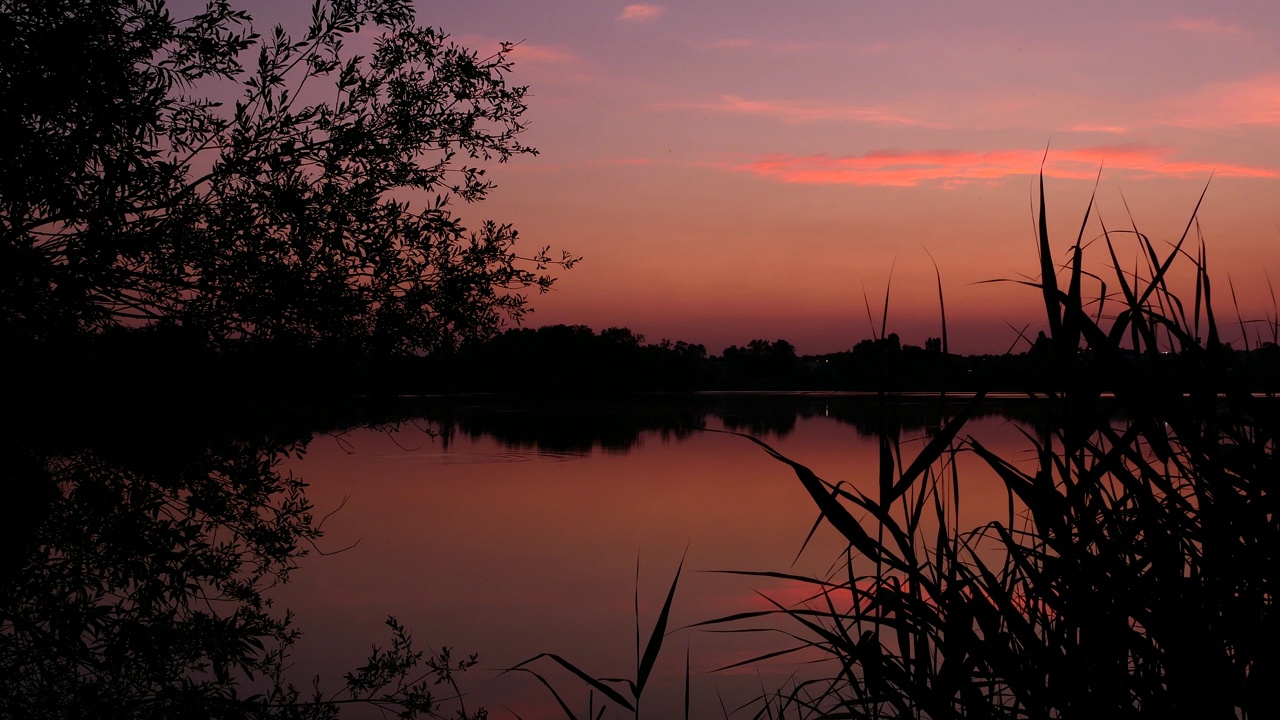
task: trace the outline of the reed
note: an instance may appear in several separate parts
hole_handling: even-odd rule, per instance
[[[585,717],[591,720],[600,720],[611,705],[631,713],[637,718],[641,717],[641,700],[665,640],[671,610],[684,563],[683,556],[673,577],[669,590],[641,655],[639,596],[639,559],[636,568],[636,587],[634,602],[636,668],[633,678],[596,677],[558,654],[542,652],[515,665],[502,672],[522,672],[532,675],[549,691],[568,720],[579,719],[562,695],[544,674],[533,669],[533,664],[549,660],[575,676],[590,688],[588,707]],[[684,719],[688,720],[690,704],[690,669],[688,651],[686,651],[684,682]],[[604,698],[597,708],[595,704],[595,692]]]
[[[1002,457],[964,430],[985,396],[980,391],[912,454],[892,432],[881,433],[878,467],[868,481],[833,484],[753,436],[737,433],[792,470],[826,521],[849,542],[836,577],[814,578],[773,571],[726,571],[807,583],[813,592],[804,603],[706,620],[691,627],[734,630],[763,619],[797,642],[793,647],[731,664],[722,670],[800,652],[817,653],[823,673],[801,677],[733,711],[721,706],[726,717],[754,708],[754,718],[980,718],[996,720],[1031,718],[1265,718],[1280,707],[1280,626],[1275,607],[1280,527],[1275,488],[1280,471],[1275,452],[1278,421],[1275,393],[1251,393],[1256,373],[1240,372],[1238,356],[1222,339],[1213,310],[1209,265],[1194,210],[1180,239],[1165,253],[1135,227],[1113,231],[1089,207],[1063,265],[1054,263],[1041,177],[1036,237],[1040,261],[1039,280],[1014,280],[1038,292],[1046,311],[1047,343],[1036,344],[1048,371],[1028,380],[1027,394],[1051,422],[1024,433],[1033,462]],[[600,718],[608,705],[639,715],[641,694],[661,648],[679,569],[642,657],[636,612],[636,680],[594,677],[558,655],[542,653],[511,668],[532,674],[551,691],[568,719],[577,717],[548,680],[530,666],[550,660],[571,673],[608,701],[588,708],[587,718]],[[1003,519],[968,528],[960,522],[963,487],[959,460],[974,456],[1003,482],[1007,500]],[[1170,270],[1187,263],[1195,276],[1191,310],[1170,286]],[[1097,243],[1105,252],[1109,275],[1085,270],[1085,255]],[[1123,270],[1118,247],[1125,242],[1138,250],[1139,269]],[[1275,340],[1280,327],[1274,311],[1264,322]],[[1102,230],[1087,244],[1084,235],[1094,218]],[[687,657],[685,717],[689,706]]]
[[[879,471],[866,482],[835,485],[755,438],[748,438],[795,473],[827,522],[849,541],[842,572],[832,579],[796,578],[814,590],[809,602],[702,622],[731,627],[768,617],[799,641],[794,649],[820,652],[827,671],[761,698],[757,718],[1263,718],[1280,708],[1280,627],[1275,606],[1280,531],[1275,397],[1251,394],[1214,317],[1208,263],[1194,210],[1180,239],[1165,253],[1135,227],[1111,230],[1094,214],[1093,198],[1063,266],[1054,263],[1041,178],[1038,217],[1039,280],[1017,281],[1037,291],[1046,311],[1051,370],[1026,391],[1054,422],[1025,435],[1034,462],[1004,459],[965,432],[966,421],[981,400],[981,393],[912,456],[889,437],[882,438]],[[957,458],[976,455],[1004,484],[1008,501],[1004,519],[971,528],[959,524],[963,485]],[[1169,270],[1181,262],[1194,271],[1194,299],[1189,309],[1171,287]],[[1086,271],[1085,255],[1102,250],[1111,269],[1107,274]],[[1140,270],[1122,270],[1120,244],[1137,248]],[[1083,241],[1094,218],[1102,229],[1094,241]]]

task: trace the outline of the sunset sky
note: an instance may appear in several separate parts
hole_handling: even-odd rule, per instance
[[[483,204],[459,210],[471,224],[488,218],[515,225],[528,249],[548,245],[585,257],[549,294],[534,298],[530,324],[626,325],[648,337],[704,342],[712,353],[757,337],[789,339],[803,354],[843,350],[871,334],[865,297],[877,322],[892,272],[889,329],[915,345],[940,332],[933,256],[941,271],[953,352],[1004,352],[1025,325],[1032,337],[1041,324],[1033,290],[979,281],[1022,276],[1036,269],[1031,195],[1045,147],[1050,230],[1060,260],[1075,237],[1100,165],[1099,208],[1109,228],[1131,228],[1122,193],[1138,227],[1163,247],[1179,237],[1206,182],[1210,187],[1200,214],[1221,314],[1233,320],[1227,277],[1249,319],[1273,312],[1267,272],[1280,281],[1275,249],[1280,233],[1280,6],[1274,3],[796,2],[725,0],[655,4],[590,1],[471,0],[419,3],[419,22],[444,28],[460,43],[488,55],[504,40],[519,42],[512,81],[530,86],[527,141],[541,152],[494,169],[495,192]],[[1091,269],[1108,273],[1099,244]],[[1137,257],[1131,244],[1123,245],[1122,263]]]

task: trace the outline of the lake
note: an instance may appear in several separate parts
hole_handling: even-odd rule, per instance
[[[373,642],[386,642],[385,616],[394,614],[424,644],[478,654],[480,665],[461,677],[469,708],[483,704],[493,717],[508,717],[505,706],[527,719],[564,717],[551,695],[532,675],[499,671],[543,652],[559,654],[595,677],[636,677],[635,596],[638,563],[641,643],[646,642],[678,566],[684,560],[667,636],[642,706],[643,717],[679,717],[683,694],[686,648],[691,669],[693,717],[718,717],[766,692],[782,688],[793,674],[823,672],[802,662],[820,657],[809,651],[715,672],[710,671],[798,644],[781,632],[713,632],[686,626],[731,614],[803,603],[810,589],[786,579],[708,572],[718,570],[767,571],[823,578],[840,571],[846,541],[823,523],[800,554],[817,516],[816,506],[791,470],[745,438],[719,431],[750,433],[824,478],[875,494],[881,428],[899,441],[905,464],[956,407],[932,397],[900,397],[882,411],[873,395],[731,394],[531,405],[490,397],[428,403],[419,419],[317,435],[304,456],[285,465],[309,484],[307,492],[326,533],[315,551],[274,595],[279,606],[293,609],[305,634],[295,650],[295,672],[336,678],[362,661]],[[1015,400],[988,401],[962,432],[1015,462],[1025,452],[1034,423]],[[956,459],[963,497],[959,516],[967,528],[1008,516],[1009,500],[1003,485],[978,458],[961,453]],[[545,658],[530,666],[546,676],[580,717],[588,711],[587,687]],[[755,626],[800,630],[778,618]],[[605,717],[629,716],[615,707]]]

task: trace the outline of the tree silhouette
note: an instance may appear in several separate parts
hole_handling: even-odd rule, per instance
[[[783,382],[795,374],[798,361],[793,344],[781,339],[771,342],[761,339],[754,339],[743,347],[732,345],[725,348],[722,358],[728,366],[731,377],[737,381],[752,386],[763,384]]]
[[[524,128],[525,88],[507,85],[510,43],[488,58],[451,43],[443,31],[417,25],[410,0],[316,1],[307,29],[298,37],[278,26],[260,37],[248,14],[216,0],[190,19],[174,19],[162,0],[4,0],[0,5],[0,202],[0,332],[12,339],[27,340],[164,320],[196,329],[215,343],[246,337],[310,342],[331,337],[356,338],[377,350],[422,352],[487,334],[526,311],[526,291],[550,287],[549,267],[573,265],[572,256],[549,257],[546,249],[520,257],[513,228],[489,222],[469,232],[450,209],[456,201],[481,201],[492,187],[481,165],[536,152],[516,139]],[[352,54],[343,43],[357,33],[375,38],[368,56]]]

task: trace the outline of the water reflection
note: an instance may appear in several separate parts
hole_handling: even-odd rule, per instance
[[[818,534],[807,557],[794,561],[816,512],[792,476],[738,438],[700,431],[723,428],[763,435],[831,480],[861,482],[876,460],[875,432],[924,439],[950,410],[935,399],[896,403],[887,411],[865,396],[655,396],[633,403],[522,404],[495,398],[418,401],[360,416],[296,419],[270,427],[111,419],[66,426],[21,428],[7,435],[3,467],[11,492],[5,513],[0,598],[1,714],[15,717],[138,716],[225,715],[247,703],[269,716],[268,708],[312,701],[289,680],[328,677],[321,700],[345,698],[341,675],[365,661],[370,643],[387,638],[383,618],[392,613],[434,643],[478,652],[491,670],[543,651],[561,652],[601,674],[627,673],[637,552],[642,556],[641,614],[652,612],[685,545],[692,569],[776,569],[822,576],[844,545],[834,534]],[[672,627],[761,605],[756,589],[785,602],[794,588],[691,571],[683,581]],[[684,631],[676,642],[692,645],[697,673],[770,648],[768,637],[714,637]],[[474,695],[521,709],[534,718],[548,700],[538,687],[484,680]],[[758,691],[759,678],[745,671],[699,679],[701,701],[714,702],[715,691],[744,698]],[[976,518],[1005,502],[1003,489],[978,479],[966,491],[966,510]],[[674,703],[683,670],[669,657],[656,671],[654,686]],[[1002,416],[1016,410],[992,405],[974,428],[1017,437]],[[414,674],[430,673],[439,656],[429,653]],[[334,555],[305,554],[351,547]]]
[[[300,480],[280,471],[280,461],[303,448],[299,441],[246,442],[154,430],[146,433],[115,432],[74,446],[58,450],[39,443],[4,448],[8,485],[20,500],[6,506],[6,526],[21,529],[21,543],[6,545],[4,589],[0,645],[9,679],[4,683],[5,707],[16,716],[85,717],[135,714],[140,708],[158,716],[229,699],[230,677],[264,673],[272,667],[268,646],[286,642],[291,631],[286,621],[270,612],[263,590],[287,577],[300,553],[316,536]]]
[[[659,438],[682,440],[713,422],[717,427],[759,436],[786,437],[795,431],[797,421],[823,417],[852,427],[862,437],[933,432],[962,407],[968,397],[941,398],[932,395],[883,397],[864,393],[709,393],[690,395],[654,395],[634,397],[563,400],[541,398],[536,400],[481,396],[417,400],[405,410],[436,421],[446,440],[457,433],[475,439],[490,437],[509,447],[536,449],[549,452],[584,453],[597,449],[609,452],[628,452],[647,434],[655,433]],[[1007,417],[1030,423],[1037,422],[1037,407],[1016,397],[985,400],[974,417]]]
[[[754,424],[771,443],[828,479],[874,489],[879,448],[874,435],[874,398],[708,396],[691,399],[667,421],[653,408],[676,400],[652,397],[650,407],[605,403],[530,410],[488,399],[469,399],[432,416],[455,432],[431,442],[420,427],[407,424],[392,432],[352,431],[345,446],[317,441],[297,470],[311,481],[311,497],[320,509],[346,504],[325,526],[334,545],[360,544],[351,551],[310,563],[280,595],[306,626],[327,629],[302,639],[302,672],[327,672],[327,659],[359,653],[378,613],[391,611],[437,642],[476,650],[483,661],[472,690],[490,706],[509,706],[525,717],[563,717],[543,688],[530,678],[498,674],[498,670],[542,652],[557,652],[595,675],[622,677],[634,673],[634,601],[637,555],[640,563],[641,634],[648,632],[683,549],[690,549],[670,625],[677,629],[711,617],[771,607],[759,592],[787,605],[812,591],[784,580],[718,575],[705,570],[774,570],[828,577],[846,544],[826,527],[820,528],[803,557],[797,558],[817,512],[793,474],[741,438],[694,429],[741,429],[757,411],[766,417]],[[712,675],[709,670],[793,644],[778,634],[726,635],[682,630],[672,633],[645,698],[650,717],[679,717],[686,644],[692,651],[695,717],[718,717],[717,692],[729,702],[744,702],[796,670],[791,657],[760,672],[750,666]],[[965,484],[962,520],[975,526],[1007,513],[1004,487],[972,457],[959,457]],[[900,409],[893,424],[907,450],[926,439],[944,412],[922,400],[918,409]],[[1004,451],[1024,438],[1008,419],[992,411],[974,420],[970,429]],[[589,700],[581,682],[563,676],[561,687],[581,717]],[[626,453],[611,441],[628,422]],[[565,463],[562,449],[568,436],[578,461]],[[539,427],[551,427],[553,442],[540,441]],[[492,465],[472,462],[485,456],[502,460]],[[487,406],[499,407],[501,419],[491,418]]]
[[[382,665],[358,670],[323,693],[306,692],[288,680],[289,652],[299,633],[288,613],[274,607],[270,592],[286,580],[322,535],[301,479],[285,468],[303,454],[310,435],[245,438],[206,428],[200,431],[174,423],[128,424],[114,417],[74,427],[24,426],[6,434],[2,469],[9,495],[2,521],[10,536],[4,546],[0,601],[0,717],[324,717],[335,708],[373,698],[409,712],[436,708],[440,701],[423,695],[442,672],[472,663],[434,654],[415,658],[410,634],[392,623],[390,648],[377,654]]]

